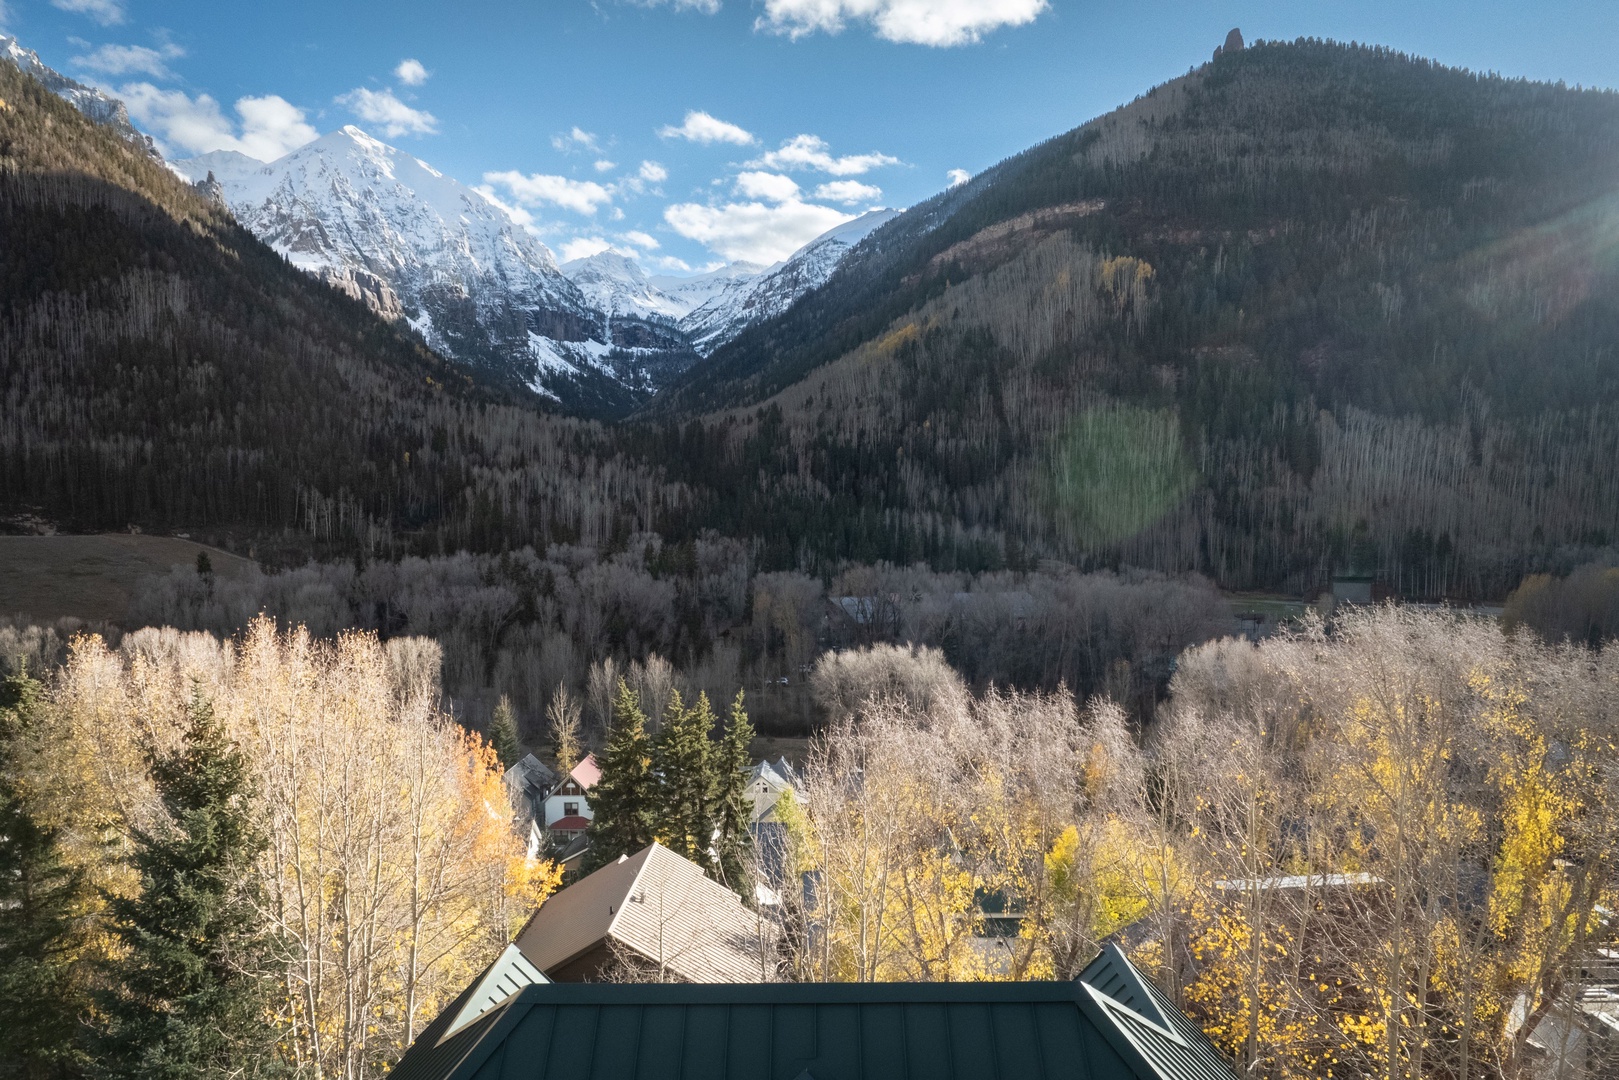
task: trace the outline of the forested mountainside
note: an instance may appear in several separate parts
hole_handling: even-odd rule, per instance
[[[282,535],[301,549],[388,552],[499,548],[543,537],[598,542],[647,526],[681,496],[647,472],[600,451],[601,428],[552,416],[447,362],[364,307],[300,272],[234,222],[226,212],[105,126],[95,125],[10,64],[0,64],[0,385],[6,423],[0,426],[0,507],[7,515],[32,514],[73,530],[189,529],[204,536],[257,540],[261,550]]]
[[[294,269],[202,194],[8,65],[0,65],[1,369],[8,421],[0,435],[0,509],[76,529],[186,530],[289,555],[503,550],[574,542],[615,548],[644,531],[681,544],[713,531],[745,542],[756,569],[832,573],[849,562],[926,563],[944,572],[1034,568],[1041,560],[1205,573],[1225,587],[1315,592],[1336,569],[1374,573],[1405,596],[1501,597],[1528,572],[1571,569],[1619,542],[1618,306],[1619,95],[1472,75],[1378,49],[1303,42],[1232,52],[1122,109],[1024,153],[876,228],[820,287],[700,362],[638,422],[612,427],[548,416],[531,396],[447,363],[409,333]]]
[[[816,554],[968,567],[1027,564],[1040,557],[1207,572],[1229,587],[1313,588],[1337,568],[1377,573],[1406,595],[1501,595],[1530,567],[1619,541],[1619,275],[1619,95],[1477,75],[1376,48],[1302,41],[1234,51],[1115,112],[1026,152],[904,214],[856,249],[827,284],[778,317],[742,332],[653,407],[676,420],[643,434],[708,497],[708,521],[730,532],[768,536],[784,561]]]
[[[161,156],[151,138],[134,127],[125,104],[100,90],[67,77],[45,65],[34,51],[23,47],[17,39],[0,33],[0,60],[14,66],[43,83],[47,89],[66,100],[87,117],[110,128],[121,138],[155,160],[161,160]]]

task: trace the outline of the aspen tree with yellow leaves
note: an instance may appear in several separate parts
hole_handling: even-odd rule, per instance
[[[1140,737],[1110,701],[1079,708],[1066,693],[969,692],[936,655],[890,650],[881,678],[854,679],[827,699],[837,718],[805,766],[789,818],[791,867],[813,879],[787,923],[798,928],[790,969],[803,979],[1070,978],[1103,940],[1121,941],[1248,1076],[1280,1079],[1477,1080],[1487,1077],[1596,1080],[1604,1047],[1586,1037],[1581,1002],[1604,957],[1618,949],[1619,650],[1549,645],[1478,618],[1386,606],[1347,612],[1256,643],[1231,638],[1183,652],[1159,717]],[[871,660],[859,652],[822,662],[823,681]],[[1017,936],[995,936],[991,927],[1010,916]]]
[[[1616,945],[1614,858],[1619,839],[1613,808],[1619,655],[1506,634],[1484,620],[1391,607],[1358,611],[1255,646],[1234,641],[1206,646],[1184,655],[1172,689],[1177,718],[1197,713],[1228,723],[1266,702],[1268,748],[1263,756],[1200,753],[1242,786],[1268,774],[1276,787],[1267,831],[1235,830],[1228,851],[1195,844],[1209,871],[1227,879],[1199,890],[1188,915],[1200,965],[1187,998],[1212,1035],[1258,1075],[1401,1078],[1519,1076],[1544,1067],[1549,1032],[1578,1030],[1578,1002],[1601,949]],[[1591,1063],[1569,1057],[1552,1075],[1582,1077]],[[1202,822],[1184,832],[1201,840]]]
[[[267,969],[253,973],[278,987],[272,999],[279,1054],[297,1075],[361,1080],[383,1074],[426,1023],[506,944],[523,919],[559,884],[554,865],[526,858],[493,749],[441,710],[437,649],[431,642],[352,633],[325,641],[260,620],[238,641],[222,642],[210,635],[148,630],[126,636],[116,652],[94,636],[74,640],[66,664],[46,683],[41,708],[61,735],[36,767],[40,812],[60,831],[62,851],[104,897],[131,896],[137,886],[127,860],[133,833],[150,829],[163,813],[145,763],[178,747],[191,694],[203,694],[242,753],[257,792],[254,814],[267,846],[254,865],[254,890],[269,928]],[[90,958],[117,954],[99,911],[91,911]]]

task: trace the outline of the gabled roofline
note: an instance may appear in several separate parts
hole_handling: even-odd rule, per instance
[[[1149,1074],[1163,1076],[1163,1071],[1144,1047],[1140,1046],[1133,1034],[1107,1014],[1113,1009],[1126,1014],[1147,1028],[1167,1038],[1176,1045],[1217,1064],[1233,1080],[1239,1080],[1239,1074],[1226,1057],[1206,1034],[1137,969],[1117,943],[1107,943],[1074,982],[1086,991],[1081,997],[1081,1005],[1117,1052]],[[1100,969],[1112,970],[1122,975],[1159,1015],[1155,1020],[1097,988],[1088,981]],[[1175,1021],[1171,1016],[1178,1016],[1185,1027]]]
[[[595,762],[594,751],[586,753],[574,767],[558,777],[550,787],[546,789],[545,800],[556,796],[560,789],[570,781],[574,781],[574,771],[587,760]],[[600,763],[596,761],[596,767],[600,771]],[[584,785],[580,783],[581,791],[585,791]]]
[[[1109,945],[1087,966],[1086,975],[1121,975],[1135,997],[1170,1014],[1167,1023],[1121,1001],[1081,977],[1072,981],[941,983],[769,983],[765,984],[549,983],[527,985],[459,1030],[437,1042],[452,1058],[430,1064],[426,1058],[413,1061],[400,1080],[458,1080],[477,1075],[533,1009],[578,1005],[667,1007],[749,1005],[813,1006],[911,1004],[1027,1005],[1071,1002],[1131,1071],[1144,1080],[1240,1080],[1237,1073],[1209,1039],[1144,978],[1118,947]],[[1180,1050],[1167,1060],[1161,1046],[1143,1045],[1141,1039],[1161,1039]]]
[[[521,983],[518,990],[527,985],[541,985],[549,982],[546,976],[525,957],[515,944],[508,944],[499,957],[486,968],[469,990],[457,999],[461,1006],[440,1040],[445,1041],[473,1023],[481,1016],[500,1007],[515,994],[491,1000],[500,982]]]

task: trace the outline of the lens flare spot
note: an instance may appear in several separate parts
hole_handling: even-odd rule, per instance
[[[1088,408],[1076,416],[1050,443],[1049,471],[1044,480],[1052,521],[1062,538],[1080,549],[1101,548],[1130,538],[1157,523],[1176,508],[1194,487],[1198,476],[1182,443],[1177,416],[1171,411],[1118,406]]]

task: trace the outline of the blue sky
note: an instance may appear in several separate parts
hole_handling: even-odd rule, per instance
[[[1589,85],[1619,86],[1619,2],[1604,0],[1530,3],[1526,0],[1234,0],[564,0],[393,0],[384,4],[331,0],[0,0],[0,24],[53,67],[121,94],[173,158],[227,146],[266,158],[350,122],[513,206],[561,256],[613,244],[654,269],[700,268],[726,259],[776,257],[845,217],[875,205],[906,206],[1043,138],[1071,128],[1204,61],[1234,24],[1250,39],[1313,36],[1376,42],[1469,68]]]

